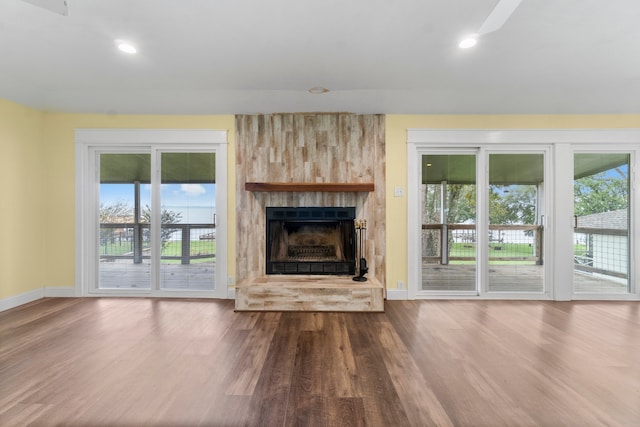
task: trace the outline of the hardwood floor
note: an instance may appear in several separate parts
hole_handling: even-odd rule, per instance
[[[386,301],[386,313],[361,313],[233,312],[233,300],[193,300],[100,298],[66,299],[45,299],[0,313],[0,425],[136,426],[141,425],[182,426],[336,426],[340,425],[369,426],[640,426],[640,304],[636,302],[446,301]]]

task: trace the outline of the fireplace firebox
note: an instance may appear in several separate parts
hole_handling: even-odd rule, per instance
[[[355,275],[356,244],[354,223],[355,215],[355,207],[266,207],[266,274],[312,274]]]

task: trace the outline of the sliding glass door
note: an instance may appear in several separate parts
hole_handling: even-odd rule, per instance
[[[574,154],[574,280],[573,285],[575,294],[588,295],[625,294],[630,292],[630,234],[629,219],[630,205],[629,201],[630,187],[630,153],[590,153],[584,152]]]
[[[145,153],[99,153],[100,194],[99,199],[99,238],[98,289],[103,290],[115,289],[146,290],[157,288],[164,290],[188,290],[209,291],[215,289],[216,232],[215,173],[216,156],[214,152],[181,152],[150,150]],[[152,178],[152,162],[156,167],[160,181],[155,182]],[[151,162],[154,155],[159,161]]]
[[[422,260],[422,276],[421,289],[425,291],[454,293],[476,293],[477,262],[476,197],[476,154],[472,152],[455,154],[427,154],[422,156],[421,210],[422,226],[421,234]]]
[[[76,131],[76,155],[77,289],[78,295],[123,295],[227,298],[227,278],[226,267],[226,174],[226,132],[206,129],[184,130],[115,130],[87,129]]]
[[[98,266],[98,289],[151,289],[151,255],[152,237],[150,233],[150,207],[151,157],[150,153],[99,153],[99,190],[98,231],[99,235],[98,246],[99,259]]]
[[[529,294],[533,297],[546,293],[545,245],[544,220],[546,204],[546,175],[547,149],[525,151],[505,148],[479,147],[471,150],[428,151],[421,154],[420,213],[421,223],[420,292],[426,295],[477,295],[501,297]]]
[[[640,130],[626,129],[543,129],[535,130],[489,129],[485,130],[411,129],[407,131],[408,196],[407,275],[407,294],[410,299],[469,295],[487,299],[622,300],[640,299],[640,229],[637,224],[640,202]],[[463,167],[467,175],[462,179],[456,169],[464,163],[465,156],[475,157]],[[389,292],[400,296],[405,282],[397,281],[398,290]],[[463,185],[473,185],[474,189],[465,189]],[[457,191],[468,196],[460,198]]]
[[[193,290],[214,290],[216,250],[215,153],[207,152],[196,153],[192,152],[161,152],[160,212],[160,239],[161,245],[160,268],[160,288],[168,290],[188,289]]]
[[[544,240],[542,221],[544,214],[544,201],[545,173],[543,153],[510,153],[489,153],[489,174],[488,199],[489,221],[487,250],[488,254],[488,273],[487,292],[528,292],[539,293],[544,291],[544,260],[543,256]]]

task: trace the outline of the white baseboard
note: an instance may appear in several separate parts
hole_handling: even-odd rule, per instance
[[[44,287],[44,297],[74,297],[76,296],[74,287]]]
[[[43,287],[17,295],[0,300],[0,311],[4,311],[13,308],[47,297],[75,297],[75,288],[71,287]]]
[[[39,288],[34,290],[30,291],[17,295],[6,298],[0,300],[0,311],[5,311],[36,300],[43,298],[45,295],[44,288]]]
[[[387,289],[387,300],[407,300],[408,298],[408,290],[404,289]]]

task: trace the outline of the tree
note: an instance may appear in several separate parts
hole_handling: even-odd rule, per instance
[[[179,212],[168,210],[162,207],[161,212],[161,224],[179,224],[182,220],[182,214]],[[161,227],[161,243],[162,249],[165,249],[172,235],[176,230],[175,228]],[[151,223],[151,208],[146,204],[143,208],[141,222]],[[144,235],[147,240],[149,239],[149,231],[147,228]]]
[[[129,223],[133,221],[132,216],[133,218],[132,209],[124,202],[120,201],[109,205],[100,204],[99,213],[99,220],[100,224],[112,224]],[[113,242],[117,239],[122,239],[123,235],[123,229],[107,228],[100,227],[100,238],[102,243]]]
[[[533,185],[491,185],[489,189],[489,218],[490,224],[535,224],[536,220],[537,186]],[[468,184],[448,184],[446,187],[447,191],[446,210],[447,224],[458,224],[476,220],[476,186]],[[424,186],[424,200],[423,223],[428,224],[436,224],[441,222],[441,198],[442,186],[437,183]],[[435,231],[431,231],[431,237],[423,240],[423,253],[427,256],[435,256],[439,254],[440,243]],[[449,251],[453,246],[453,238],[449,234]],[[525,232],[532,234],[531,230]]]
[[[447,218],[448,223],[464,223],[471,220],[475,223],[476,211],[476,196],[475,185],[459,184],[451,184],[447,186],[448,205]]]
[[[614,169],[578,179],[574,181],[574,211],[576,215],[581,216],[624,209],[628,208],[628,177],[627,172],[619,168]]]
[[[447,192],[446,209],[447,223],[463,223],[469,220],[475,221],[476,212],[475,214],[476,205],[475,186],[467,184],[449,184],[446,186]],[[441,202],[442,186],[439,184],[428,184],[423,186],[423,223],[428,224],[441,223]],[[423,239],[423,254],[426,256],[438,256],[440,250],[439,233],[433,230],[425,231],[430,237]],[[451,248],[452,238],[449,236],[450,242],[449,248]]]
[[[491,185],[489,193],[489,215],[491,224],[535,224],[536,218],[537,189],[535,185]]]
[[[535,185],[491,185],[489,191],[489,212],[491,224],[534,224],[536,219],[537,190]],[[475,223],[476,215],[476,193],[474,185],[458,184],[448,184],[447,189],[447,222],[453,224],[464,223],[471,220]],[[440,211],[441,185],[426,185],[424,199],[423,223],[440,223]]]
[[[133,213],[131,207],[124,202],[120,201],[113,204],[109,205],[100,204],[99,215],[99,219],[100,223],[128,223],[133,222]]]
[[[446,203],[447,223],[463,223],[471,219],[475,220],[476,197],[474,185],[460,184],[449,184],[447,187],[447,199]],[[440,223],[441,208],[440,204],[442,187],[438,184],[429,184],[424,187],[424,200],[423,223]]]

